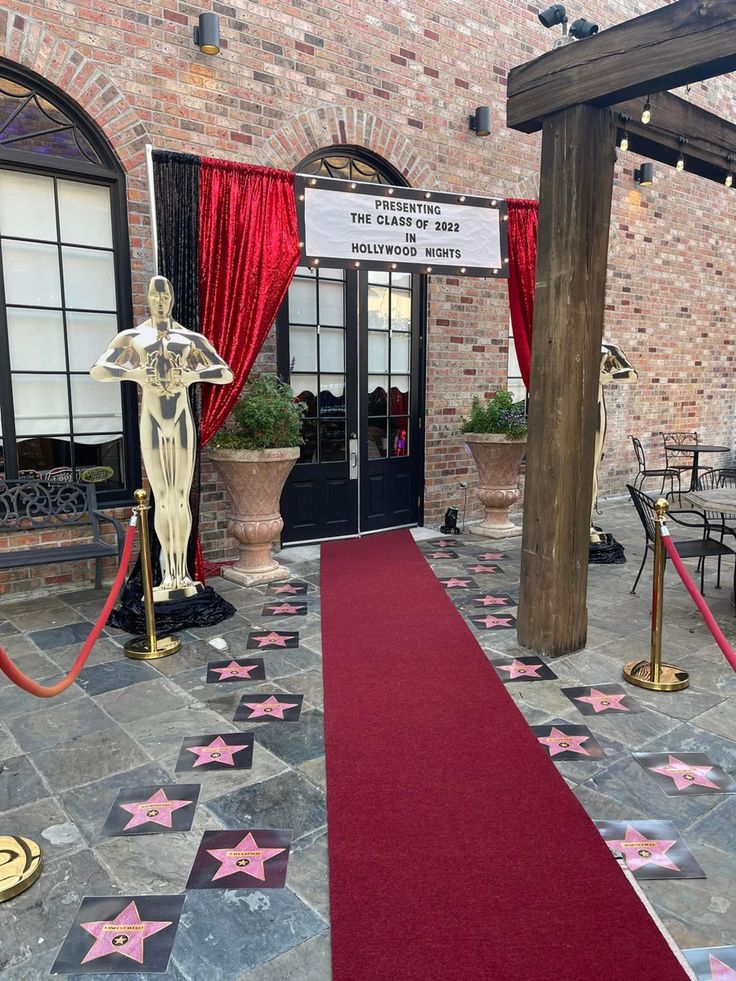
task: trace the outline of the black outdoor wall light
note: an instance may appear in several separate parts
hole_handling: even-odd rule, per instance
[[[193,28],[193,36],[194,42],[203,54],[212,55],[217,55],[220,51],[220,37],[219,18],[217,14],[209,12],[199,14],[198,25]]]
[[[653,163],[644,163],[641,167],[634,170],[634,180],[641,186],[649,186],[653,185],[654,167]]]
[[[491,129],[491,109],[487,106],[478,106],[473,114],[469,115],[468,119],[469,123],[469,129],[474,132],[478,136],[482,137],[490,135]]]
[[[562,37],[555,42],[555,47],[569,43],[571,37],[581,41],[599,32],[599,25],[584,18],[575,20],[568,30],[568,19],[565,6],[560,3],[556,3],[538,13],[538,18],[545,28],[549,29],[560,24],[562,28]]]

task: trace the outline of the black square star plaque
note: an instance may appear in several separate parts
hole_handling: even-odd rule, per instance
[[[736,981],[736,945],[686,949],[682,951],[698,981]]]
[[[218,770],[225,771],[250,768],[252,764],[254,737],[251,732],[184,737],[175,769],[177,771],[209,771]]]
[[[285,884],[289,852],[292,835],[290,831],[255,829],[254,830],[206,831],[198,849],[187,884],[187,889],[246,889],[283,888]]]
[[[238,682],[256,680],[264,680],[266,676],[263,658],[229,658],[224,660],[210,662],[207,667],[207,683]]]
[[[124,788],[120,790],[103,828],[103,835],[130,835],[175,832],[182,832],[190,830],[200,790],[200,784],[174,784]]]
[[[278,693],[280,694],[247,694],[243,696],[236,710],[234,721],[247,722],[298,722],[301,710],[303,698],[303,694],[295,695]]]
[[[150,896],[85,897],[50,972],[54,974],[76,975],[81,974],[164,973],[167,968],[185,897],[181,895]]]
[[[596,826],[612,852],[622,857],[626,866],[636,879],[704,878],[705,874],[672,823],[666,820],[633,820],[629,821],[595,821]]]

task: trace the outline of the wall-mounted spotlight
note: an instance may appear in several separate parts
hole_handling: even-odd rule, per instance
[[[654,167],[652,163],[645,163],[639,168],[635,169],[634,174],[634,178],[635,182],[642,186],[651,186],[653,183],[654,171]]]
[[[539,13],[538,18],[543,25],[549,29],[557,25],[563,25],[563,33],[567,33],[567,17],[566,10],[563,4],[559,3],[555,3]]]
[[[482,137],[490,135],[491,129],[491,109],[487,106],[480,106],[475,109],[475,113],[468,116],[469,129],[474,132],[476,136]]]
[[[598,33],[599,29],[599,25],[584,18],[580,18],[573,22],[569,29],[569,34],[573,37],[579,40],[585,39]]]
[[[217,14],[209,12],[199,14],[198,25],[193,28],[193,36],[194,42],[203,54],[212,55],[220,54],[220,37],[219,18]]]

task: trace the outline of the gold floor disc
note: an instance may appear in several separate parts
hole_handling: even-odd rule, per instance
[[[165,657],[175,653],[181,648],[181,640],[175,636],[158,637],[155,650],[152,650],[147,637],[142,636],[131,639],[124,646],[125,653],[129,658],[147,660]]]
[[[651,673],[651,665],[649,661],[640,660],[629,662],[623,667],[623,675],[626,681],[634,685],[645,689],[657,691],[678,691],[689,687],[689,674],[682,669],[672,665],[664,663],[660,665],[659,681],[652,680]]]
[[[42,858],[40,846],[35,841],[23,837],[2,835],[0,839],[0,902],[10,899],[18,895],[31,886],[39,876],[42,868]]]

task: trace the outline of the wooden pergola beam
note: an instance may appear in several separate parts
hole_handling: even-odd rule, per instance
[[[729,166],[728,155],[736,157],[736,125],[671,93],[665,92],[650,96],[651,110],[651,121],[648,125],[641,122],[643,104],[640,99],[619,104],[612,107],[617,116],[619,137],[627,130],[631,150],[650,159],[674,166],[681,151],[685,154],[687,171],[722,184],[726,174],[735,167]],[[681,136],[689,141],[684,145],[679,142]],[[621,116],[629,116],[628,123],[622,120]]]
[[[510,71],[508,81],[507,126],[529,133],[540,130],[545,116],[581,103],[609,106],[736,70],[736,2],[732,0],[678,0],[670,5],[605,30],[587,39],[560,47]]]

